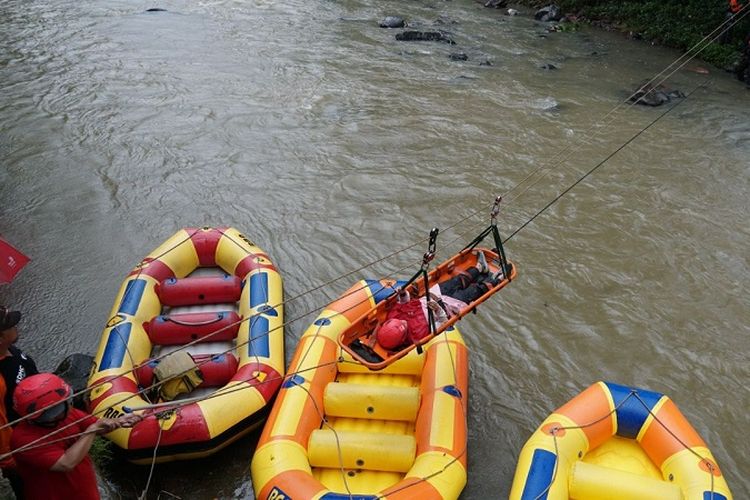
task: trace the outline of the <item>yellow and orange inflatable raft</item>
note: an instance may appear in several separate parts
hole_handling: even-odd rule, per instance
[[[260,499],[404,499],[457,498],[466,484],[466,414],[468,403],[468,351],[458,330],[452,327],[425,344],[422,355],[413,350],[381,371],[372,371],[355,360],[338,345],[338,336],[354,321],[391,295],[399,283],[362,280],[326,308],[303,335],[263,431],[252,461],[251,470],[256,497]]]
[[[576,500],[599,499],[626,500],[731,500],[732,496],[722,473],[707,446],[670,398],[659,393],[606,382],[597,382],[550,415],[534,433],[521,451],[510,496],[512,500]]]
[[[265,252],[234,228],[187,228],[179,231],[151,253],[133,269],[121,287],[103,333],[89,381],[91,410],[96,416],[115,417],[127,411],[137,411],[146,418],[131,429],[119,429],[107,435],[134,463],[150,463],[156,447],[158,462],[201,457],[213,453],[261,424],[268,412],[268,404],[278,390],[284,373],[283,296],[281,277]],[[153,390],[155,368],[170,355],[182,350],[187,351],[197,367],[197,387],[171,401],[162,399],[164,393]]]

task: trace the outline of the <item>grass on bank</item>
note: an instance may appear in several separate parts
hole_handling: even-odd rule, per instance
[[[566,0],[552,1],[520,0],[519,3],[538,7],[554,3],[558,5],[564,13],[575,14],[582,19],[609,24],[622,31],[630,31],[647,41],[687,51],[725,22],[728,9],[728,1],[722,0]],[[703,49],[697,57],[720,68],[731,69],[738,61],[745,37],[750,33],[750,4],[746,9],[748,14],[730,30],[725,44],[713,42]],[[743,4],[747,4],[750,0],[743,0]]]
[[[99,436],[97,436],[93,442],[89,452],[90,457],[99,470],[105,470],[114,458],[114,453],[113,444],[108,440]]]

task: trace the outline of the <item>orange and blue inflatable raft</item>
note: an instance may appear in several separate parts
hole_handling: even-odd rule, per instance
[[[391,296],[402,283],[362,280],[326,308],[303,335],[258,443],[251,465],[252,479],[257,499],[328,500],[350,498],[361,500],[388,499],[456,499],[466,483],[468,383],[468,351],[458,330],[452,326],[425,344],[421,355],[415,350],[379,371],[373,371],[350,356],[338,343],[339,335],[360,317]]]
[[[122,449],[126,458],[136,463],[150,463],[157,447],[156,462],[206,457],[262,424],[284,375],[283,296],[281,277],[266,253],[235,228],[219,228],[191,228],[180,230],[152,252],[133,269],[122,285],[103,331],[89,383],[91,412],[98,416],[115,417],[129,411],[137,411],[146,418],[132,428],[116,430],[105,436]],[[199,384],[172,401],[165,401],[151,389],[155,370],[166,355],[185,349],[199,370]]]
[[[732,496],[721,470],[706,444],[669,397],[656,392],[605,382],[597,382],[550,415],[529,439],[521,451],[510,495],[511,500],[566,500],[570,499],[653,500],[731,500]]]

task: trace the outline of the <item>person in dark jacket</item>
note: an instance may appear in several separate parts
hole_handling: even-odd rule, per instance
[[[21,313],[4,306],[0,306],[0,455],[4,455],[11,451],[10,442],[12,430],[8,425],[19,417],[13,408],[12,401],[13,392],[18,384],[25,378],[38,373],[37,367],[33,360],[14,345],[19,337],[17,326],[22,317]],[[9,456],[0,462],[0,468],[4,477],[8,480],[17,498],[23,498],[23,487],[21,479],[17,471],[16,464],[12,456]]]

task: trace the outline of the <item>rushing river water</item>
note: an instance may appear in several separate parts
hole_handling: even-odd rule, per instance
[[[470,0],[250,2],[211,0],[192,2],[4,0],[0,4],[0,232],[34,259],[12,285],[0,287],[0,300],[24,310],[20,345],[48,370],[69,353],[94,351],[119,285],[133,265],[181,226],[230,225],[244,231],[271,255],[285,278],[286,297],[295,296],[427,237],[430,227],[449,228],[438,239],[439,256],[447,256],[487,224],[494,195],[506,193],[499,226],[506,237],[564,189],[663,112],[664,108],[617,106],[640,81],[658,74],[681,54],[597,31],[548,34],[528,16],[507,17]],[[712,66],[709,78],[688,69],[703,65],[695,60],[672,76],[668,85],[693,94],[509,241],[506,252],[519,268],[519,279],[461,323],[471,353],[468,499],[507,497],[520,448],[545,415],[600,378],[669,394],[712,448],[737,499],[750,498],[750,449],[747,436],[750,379],[749,230],[750,91]],[[249,464],[257,434],[244,439],[209,460],[157,466],[149,490],[151,498],[251,498]],[[425,243],[286,304],[287,319],[301,318],[287,327],[287,360],[315,311],[362,276],[381,277],[420,259]],[[117,463],[102,473],[106,497],[135,498],[145,486],[149,468]],[[457,44],[400,42],[377,21],[394,13],[423,28],[448,30]],[[466,53],[467,61],[450,60],[453,52]],[[155,6],[168,12],[143,12]]]

